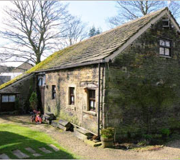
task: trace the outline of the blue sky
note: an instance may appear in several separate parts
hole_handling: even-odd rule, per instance
[[[68,9],[70,13],[74,16],[76,16],[80,17],[83,22],[87,23],[88,27],[94,26],[101,29],[103,31],[109,30],[110,28],[108,25],[108,23],[106,21],[108,17],[111,17],[117,14],[116,6],[116,2],[114,1],[62,1],[62,3],[67,4],[69,4]],[[11,6],[11,5],[10,1],[0,1],[0,22],[4,21],[3,20],[3,16],[2,9],[6,6]],[[3,44],[9,43],[3,39],[0,38],[0,45],[5,45]],[[13,62],[9,63],[6,63],[6,65],[11,65],[15,66],[19,65],[19,62],[15,63],[11,63]]]
[[[65,1],[62,3],[68,3],[69,5],[69,10],[72,15],[81,17],[82,21],[88,23],[88,26],[93,26],[93,25],[98,28],[98,27],[102,29],[102,31],[104,31],[110,29],[107,22],[106,21],[108,17],[111,17],[117,14],[116,6],[116,2],[114,1]]]
[[[77,16],[81,18],[82,21],[88,24],[88,27],[90,27],[94,25],[96,28],[100,28],[102,32],[110,29],[110,27],[108,23],[107,22],[107,18],[110,17],[117,15],[116,1],[75,1],[71,0],[73,1],[62,1],[62,3],[67,4],[69,4],[68,10],[73,16]],[[4,8],[5,6],[9,6],[11,5],[10,1],[0,1],[0,9]],[[7,43],[5,40],[0,38],[0,45]],[[2,13],[2,10],[0,10],[0,22],[2,22],[2,18],[4,17]]]

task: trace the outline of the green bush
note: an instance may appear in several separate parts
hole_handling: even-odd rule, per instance
[[[110,127],[109,127],[105,129],[102,129],[101,132],[101,136],[106,139],[110,139],[114,137],[114,130],[115,132],[114,128]]]
[[[170,134],[170,130],[167,128],[163,128],[162,130],[161,128],[161,133],[163,137],[168,137]]]
[[[29,100],[30,104],[30,108],[34,110],[35,109],[37,109],[37,106],[38,100],[36,92],[32,92],[32,93]]]
[[[150,141],[153,137],[153,135],[149,134],[144,134],[141,136],[145,139]]]
[[[19,99],[17,97],[15,100],[15,109],[18,110],[20,106]]]

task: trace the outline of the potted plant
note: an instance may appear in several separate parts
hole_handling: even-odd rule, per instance
[[[103,129],[101,131],[101,135],[102,147],[105,148],[109,148],[113,146],[114,134],[114,128],[110,127],[107,127],[109,128]]]

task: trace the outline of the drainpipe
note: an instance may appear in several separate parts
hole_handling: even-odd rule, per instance
[[[98,82],[98,136],[100,139],[100,87],[101,81],[100,83],[101,74],[101,70],[100,66],[101,67],[99,62],[98,67],[99,71]]]

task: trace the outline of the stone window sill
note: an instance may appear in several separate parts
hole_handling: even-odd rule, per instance
[[[165,58],[171,58],[173,57],[169,56],[160,55],[160,57]]]
[[[97,116],[97,113],[94,111],[84,111],[82,112],[90,115]]]
[[[73,104],[74,105],[70,105],[67,107],[73,110],[76,110],[76,106]]]

